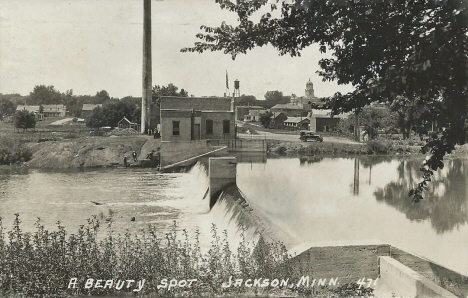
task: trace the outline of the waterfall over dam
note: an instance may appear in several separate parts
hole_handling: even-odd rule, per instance
[[[289,237],[270,220],[257,206],[253,205],[236,184],[236,162],[234,157],[230,158],[222,157],[219,158],[210,158],[208,164],[199,162],[190,169],[189,174],[194,181],[191,196],[195,195],[206,211],[210,223],[200,224],[200,226],[207,227],[214,223],[217,227],[219,232],[226,230],[228,234],[229,242],[236,246],[242,239],[252,244],[256,242],[261,234],[266,241],[274,242],[277,241],[286,241]]]

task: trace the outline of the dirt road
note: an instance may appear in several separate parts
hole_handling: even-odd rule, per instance
[[[238,133],[239,138],[248,139],[266,139],[282,141],[287,142],[301,142],[298,134],[279,134],[268,132],[262,131],[258,131],[258,134],[253,135],[245,133]],[[357,142],[344,138],[328,136],[323,136],[323,142],[339,143],[346,144],[362,144]]]

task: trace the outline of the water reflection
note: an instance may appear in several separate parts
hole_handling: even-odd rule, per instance
[[[468,177],[464,171],[467,161],[458,160],[453,160],[445,161],[445,169],[439,173],[435,173],[434,179],[424,197],[424,200],[419,203],[413,203],[408,194],[409,189],[415,186],[422,179],[419,170],[421,162],[417,160],[409,160],[401,161],[397,167],[398,179],[389,183],[384,188],[379,188],[373,193],[378,202],[384,202],[389,205],[404,213],[408,219],[417,221],[420,220],[429,220],[433,228],[438,234],[453,230],[468,222],[467,203],[467,183]]]

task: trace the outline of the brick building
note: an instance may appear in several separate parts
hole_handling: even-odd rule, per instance
[[[235,139],[235,121],[232,103],[230,98],[206,97],[199,98],[193,97],[161,97],[160,116],[161,114],[161,141],[180,142],[196,140],[213,139]]]

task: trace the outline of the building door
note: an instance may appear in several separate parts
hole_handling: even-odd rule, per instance
[[[200,140],[200,124],[194,124],[194,140]]]

